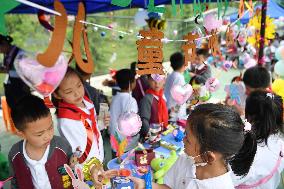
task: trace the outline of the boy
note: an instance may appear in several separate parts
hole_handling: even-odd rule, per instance
[[[121,90],[121,91],[116,94],[113,98],[110,107],[110,127],[109,127],[111,136],[112,135],[116,135],[116,134],[122,139],[117,129],[118,124],[118,120],[120,115],[129,111],[134,113],[138,113],[138,106],[136,101],[131,95],[132,90],[134,89],[136,84],[135,77],[134,73],[129,69],[120,69],[116,74],[116,79],[117,83]],[[125,151],[128,151],[136,147],[139,139],[139,135],[135,135],[137,136],[133,136],[129,142],[127,147],[126,147]]]
[[[71,188],[71,181],[66,183],[66,174],[62,172],[63,165],[69,163],[69,158],[72,154],[72,149],[68,142],[64,139],[54,135],[54,128],[51,115],[49,110],[45,105],[43,100],[35,96],[29,95],[22,98],[15,107],[12,112],[12,118],[20,136],[24,139],[13,145],[9,153],[9,159],[11,176],[14,177],[11,188],[19,188],[56,189]]]
[[[142,137],[140,137],[144,140],[147,135],[149,137],[149,141],[153,148],[158,147],[159,145],[160,139],[160,135],[159,137],[160,132],[166,128],[168,124],[168,112],[164,95],[163,87],[165,82],[165,76],[156,74],[152,74],[148,76],[148,80],[150,88],[146,91],[146,95],[143,98],[140,103],[140,114],[142,121],[142,127],[140,133]]]
[[[208,49],[205,46],[204,48],[198,49],[196,52],[196,57],[194,63],[193,61],[191,65],[190,76],[192,77],[196,76],[200,76],[205,81],[210,78],[212,74],[211,75],[211,70],[209,66],[210,65],[207,65],[206,61],[209,55]]]
[[[171,89],[176,85],[180,85],[182,86],[186,84],[185,81],[183,74],[186,68],[184,62],[184,57],[182,53],[178,52],[177,52],[173,54],[172,54],[170,58],[171,67],[173,68],[173,72],[167,77],[165,87],[165,96],[167,100],[167,108],[171,113],[171,121],[175,121],[179,119],[186,119],[186,104],[184,104],[180,106],[176,103],[171,95]]]
[[[269,71],[265,68],[260,66],[254,66],[256,67],[252,67],[246,70],[243,77],[243,81],[245,85],[246,89],[246,95],[248,95],[252,92],[258,90],[263,90],[265,91],[270,87],[271,83],[271,79]]]

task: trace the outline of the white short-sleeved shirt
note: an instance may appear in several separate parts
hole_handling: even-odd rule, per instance
[[[271,173],[275,166],[279,157],[280,151],[282,146],[282,152],[284,152],[284,143],[283,138],[281,138],[279,134],[275,134],[277,135],[272,135],[268,138],[267,145],[265,145],[265,143],[258,144],[257,149],[257,150],[253,163],[250,169],[248,174],[244,177],[240,177],[233,174],[232,175],[233,181],[235,186],[237,186],[241,184],[250,185],[257,183],[257,182],[265,177]],[[281,172],[283,171],[284,167],[284,160],[283,157],[280,165],[277,170],[273,176],[268,182],[261,185],[257,187],[254,187],[254,189],[273,189],[277,188],[280,182],[281,178]]]
[[[185,81],[183,74],[182,74],[178,72],[174,71],[167,77],[164,92],[165,96],[167,100],[167,108],[170,109],[176,106],[177,104],[174,100],[171,94],[171,89],[176,85],[184,86],[186,84]],[[182,119],[186,119],[186,103],[182,105],[181,104],[178,114],[178,118]]]
[[[47,147],[43,156],[40,160],[33,160],[27,155],[26,148],[26,140],[24,140],[23,145],[23,154],[31,173],[32,179],[33,184],[36,189],[51,189],[51,187],[49,179],[47,172],[45,168],[45,164],[46,164],[49,152],[50,146],[49,144],[48,147]]]
[[[123,138],[119,133],[117,130],[119,116],[123,113],[129,111],[134,113],[138,113],[138,108],[137,101],[127,92],[117,92],[117,93],[113,98],[110,107],[110,125],[109,130],[111,135],[113,135],[116,133],[122,140]],[[139,139],[139,135],[137,135],[133,137],[132,138],[128,144],[126,151],[130,150],[136,147]]]
[[[72,148],[72,151],[75,152],[77,147],[80,147],[81,152],[84,152],[86,147],[87,141],[87,133],[84,125],[82,121],[69,119],[67,118],[58,118],[58,126],[59,132],[61,136],[65,137],[70,144]],[[97,143],[96,136],[95,134],[92,146],[89,154],[86,160],[88,160],[94,157],[98,158],[101,162],[103,162],[104,156],[104,152],[102,136],[101,135],[99,131],[99,143],[100,144]],[[85,100],[83,100],[84,105],[85,103],[85,108],[79,108],[85,112],[85,113],[90,114],[90,110],[94,108],[93,104]],[[88,122],[91,126],[92,124],[91,120],[87,119]],[[99,130],[98,125],[97,126],[98,132]],[[96,119],[98,117],[95,115]],[[94,113],[96,114],[96,110]]]
[[[171,168],[166,174],[164,178],[164,183],[172,189],[234,189],[233,183],[230,175],[232,171],[229,171],[226,173],[220,176],[212,178],[201,180],[197,179],[193,169],[192,163],[185,154],[182,154]]]

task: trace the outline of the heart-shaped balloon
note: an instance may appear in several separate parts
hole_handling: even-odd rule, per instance
[[[136,135],[140,130],[142,126],[142,122],[140,116],[137,114],[133,112],[125,112],[119,116],[118,123],[118,128],[117,128],[119,133],[125,137],[128,137]]]
[[[171,95],[175,102],[180,105],[184,104],[190,97],[192,95],[193,91],[192,86],[188,84],[187,84],[183,86],[179,85],[177,85],[173,86],[173,87],[170,92],[171,92]]]
[[[208,91],[209,90],[210,92],[214,92],[218,90],[220,86],[220,81],[216,78],[212,78],[214,77],[210,78],[206,81],[205,85]]]
[[[222,68],[226,71],[227,71],[232,67],[233,63],[232,61],[225,60],[223,63]]]
[[[44,96],[48,96],[57,88],[64,76],[66,72],[68,65],[68,64],[63,55],[59,56],[59,57],[56,63],[53,67],[46,67],[37,62],[36,57],[36,55],[31,53],[22,52],[16,57],[15,64],[14,63],[17,73],[20,77],[27,85],[35,90]]]

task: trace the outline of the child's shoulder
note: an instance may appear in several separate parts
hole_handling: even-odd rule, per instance
[[[11,162],[18,153],[22,153],[23,151],[23,140],[20,141],[14,144],[13,145],[10,150],[8,156],[9,160],[11,160]]]
[[[66,153],[70,153],[69,152],[71,148],[71,146],[67,140],[63,137],[58,136],[54,136],[51,142],[51,146],[57,148],[58,148],[62,150]]]

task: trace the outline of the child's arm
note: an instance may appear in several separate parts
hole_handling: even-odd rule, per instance
[[[144,96],[140,103],[140,114],[142,122],[142,127],[140,131],[141,136],[142,138],[146,136],[147,136],[150,127],[150,123],[149,123],[151,116],[151,106],[152,100],[149,98],[152,98],[148,95]]]
[[[134,182],[135,186],[135,189],[145,189],[145,181],[142,179],[141,179],[134,177],[130,177],[130,179]],[[169,189],[171,188],[166,185],[164,184],[161,184],[163,185],[152,182],[152,189]]]

